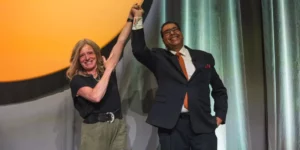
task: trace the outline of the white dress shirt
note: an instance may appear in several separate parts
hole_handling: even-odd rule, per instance
[[[195,67],[192,61],[192,59],[188,50],[184,47],[182,47],[179,52],[181,55],[184,61],[184,62],[188,76],[188,80],[189,80],[195,71]],[[184,106],[183,104],[181,112],[188,112],[188,111]],[[176,55],[176,52],[171,50],[170,51],[171,53],[175,55]]]

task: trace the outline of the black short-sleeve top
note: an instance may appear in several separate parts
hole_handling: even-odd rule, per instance
[[[121,109],[121,102],[119,93],[117,83],[116,73],[114,71],[111,75],[105,95],[99,103],[95,103],[91,102],[80,96],[76,96],[77,93],[80,88],[86,86],[93,88],[95,87],[95,86],[98,82],[92,75],[88,76],[76,75],[71,79],[70,86],[75,108],[79,111],[80,116],[85,119],[89,114],[94,113],[99,113],[114,112],[117,110]]]

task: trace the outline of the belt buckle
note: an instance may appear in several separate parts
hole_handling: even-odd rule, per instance
[[[111,119],[112,120],[109,120],[106,122],[113,123],[115,119],[115,115],[111,112],[108,112],[105,114],[110,115]]]

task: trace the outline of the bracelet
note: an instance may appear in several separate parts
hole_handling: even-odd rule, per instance
[[[128,22],[133,22],[133,19],[132,18],[128,18],[127,21]]]

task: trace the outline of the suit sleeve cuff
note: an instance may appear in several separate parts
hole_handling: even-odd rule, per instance
[[[143,28],[143,18],[141,17],[134,17],[134,20],[137,20],[136,23],[133,24],[132,29],[133,30],[138,30]]]
[[[222,119],[222,123],[220,124],[225,124],[226,120],[226,113],[222,112],[216,112],[216,117],[220,117],[218,118]]]

